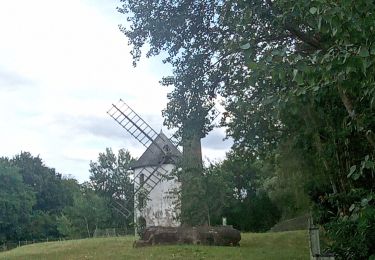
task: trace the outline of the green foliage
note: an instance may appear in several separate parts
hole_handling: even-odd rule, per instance
[[[25,233],[27,232],[27,238],[32,239],[46,239],[47,237],[51,238],[60,236],[60,233],[58,231],[56,221],[56,215],[51,213],[39,210],[34,210],[31,216],[31,219],[26,232]]]
[[[132,189],[132,185],[130,184],[129,173],[129,166],[134,160],[128,151],[121,149],[118,152],[118,157],[114,154],[111,148],[106,148],[105,153],[99,153],[97,162],[90,162],[90,185],[98,192],[106,195],[109,197],[113,197],[119,199],[124,197],[128,199],[131,197]]]
[[[31,220],[32,207],[35,205],[35,194],[30,187],[23,183],[22,176],[18,168],[12,165],[7,158],[0,158],[0,243],[9,240],[15,240],[24,237],[27,230],[27,226]]]
[[[261,171],[246,158],[231,153],[228,159],[221,163],[212,164],[204,169],[202,175],[196,175],[192,179],[191,174],[188,180],[182,183],[187,183],[193,188],[184,193],[178,192],[179,197],[184,195],[185,209],[181,214],[182,223],[193,225],[200,225],[204,224],[215,225],[222,225],[222,217],[226,217],[229,224],[243,231],[250,231],[259,232],[268,230],[280,219],[280,211],[264,191],[259,180]],[[182,169],[179,173],[181,178],[185,173]]]
[[[261,167],[259,160],[256,165],[251,158],[237,153],[230,153],[227,158],[219,167],[223,173],[225,172],[226,181],[230,184],[230,188],[228,190],[230,195],[227,199],[222,215],[227,217],[228,223],[243,231],[262,232],[269,230],[279,220],[281,215],[277,204],[273,202],[265,191],[263,185],[264,179],[270,174],[265,171],[265,167]]]
[[[134,161],[129,152],[123,149],[119,149],[117,157],[109,147],[104,153],[100,153],[96,162],[90,162],[90,180],[89,184],[96,193],[106,199],[110,206],[110,210],[112,227],[127,227],[133,220],[132,213],[128,219],[125,217],[129,210],[133,211],[134,200],[133,187],[130,177],[129,166]]]
[[[41,158],[32,156],[30,153],[22,152],[12,159],[2,158],[0,163],[2,168],[0,174],[4,179],[0,181],[0,186],[4,185],[4,187],[0,187],[1,199],[2,203],[0,212],[4,215],[0,219],[3,226],[1,229],[1,240],[13,241],[25,239],[26,240],[51,238],[60,236],[56,222],[57,217],[65,207],[70,206],[73,202],[73,197],[74,187],[79,185],[75,181],[62,179],[60,174],[56,173],[54,169],[49,168],[44,165]]]
[[[105,198],[101,197],[91,190],[90,189],[82,188],[81,193],[75,196],[73,205],[64,209],[63,215],[60,216],[59,226],[60,230],[64,230],[64,231],[68,237],[91,237],[93,234],[96,228],[107,228],[112,227],[109,225],[110,215],[110,210],[108,206],[108,202]],[[68,219],[66,220],[64,219],[64,215]]]
[[[53,214],[60,212],[66,204],[72,203],[72,194],[65,192],[65,188],[61,179],[61,174],[56,173],[55,169],[46,167],[39,156],[35,157],[27,152],[22,152],[18,155],[17,155],[11,160],[12,164],[19,168],[24,183],[31,187],[35,193],[37,201],[32,210],[39,210],[52,213]]]
[[[275,225],[280,218],[280,212],[275,204],[273,203],[265,192],[258,192],[254,194],[249,195],[242,199],[233,201],[230,208],[226,209],[224,214],[228,219],[228,224],[232,225],[236,228],[242,231],[259,232],[264,232],[268,231],[271,227]]]
[[[186,169],[181,168],[181,171],[177,172],[179,181],[181,182],[181,189],[175,190],[173,196],[177,197],[176,201],[176,211],[180,213],[179,219],[183,225],[195,226],[202,225],[210,223],[210,219],[208,205],[211,201],[205,197],[206,192],[210,192],[213,190],[206,190],[204,179],[205,179],[204,170],[194,168]]]
[[[228,173],[221,166],[221,164],[212,164],[205,169],[204,174],[202,181],[204,187],[204,191],[203,195],[206,202],[206,209],[208,221],[208,224],[222,225],[222,219],[225,215],[225,210],[231,207],[231,201],[232,203],[234,189],[233,188],[233,179],[231,179]]]
[[[253,24],[265,17],[267,21],[263,24],[272,24],[272,32],[265,26],[261,27],[253,26],[261,32],[248,36],[248,45],[243,44],[244,62],[248,67],[247,87],[242,84],[236,84],[223,90],[228,94],[228,115],[224,123],[229,127],[229,133],[235,140],[235,149],[255,157],[266,159],[278,154],[280,149],[285,142],[290,142],[290,150],[303,155],[307,160],[299,159],[302,170],[276,162],[276,175],[291,167],[291,175],[301,172],[308,185],[320,185],[319,191],[312,189],[308,192],[321,199],[326,198],[330,203],[322,203],[313,197],[317,210],[326,217],[320,219],[322,224],[327,223],[328,231],[338,231],[341,227],[349,234],[356,234],[356,225],[347,225],[343,219],[352,216],[350,208],[356,201],[367,198],[373,191],[374,176],[373,172],[374,138],[372,131],[374,124],[373,92],[374,88],[373,65],[375,57],[369,51],[374,42],[374,19],[373,15],[374,3],[367,1],[334,3],[330,1],[269,1],[265,8],[269,8],[269,16],[263,16],[258,12],[250,18],[249,24]],[[346,259],[345,249],[352,254],[368,257],[371,252],[365,250],[360,252],[362,236],[341,236],[339,232],[328,232],[333,242],[333,247],[340,256]],[[357,187],[363,190],[361,197],[354,199],[350,192]],[[264,40],[262,45],[258,44],[260,36],[273,32],[272,40]],[[284,150],[282,154],[284,158],[291,153]],[[283,162],[293,162],[290,157]],[[346,237],[346,246],[341,242]],[[245,7],[248,12],[255,12]],[[332,222],[337,225],[328,225]]]
[[[183,181],[183,185],[189,185],[190,189],[184,193],[182,193],[183,199],[182,203],[185,203],[185,207],[181,214],[185,223],[189,223],[191,225],[216,224],[220,224],[224,209],[228,206],[228,202],[232,195],[233,190],[231,190],[232,185],[226,178],[225,172],[221,171],[218,165],[212,165],[204,169],[202,175],[197,175],[191,178],[191,173],[188,180]]]
[[[62,178],[54,169],[45,166],[41,158],[33,156],[25,151],[11,159],[0,157],[0,242],[11,241],[67,237],[81,238],[91,236],[96,227],[112,228],[116,222],[111,216],[108,196],[100,192],[95,192],[84,184],[80,185],[75,179]],[[119,160],[122,164],[117,171],[127,172],[121,167],[128,163],[129,154],[122,153]],[[124,196],[121,192],[126,186],[116,187],[117,192],[113,196]],[[114,186],[128,181],[119,176]]]
[[[375,89],[375,5],[373,1],[295,1],[277,0],[188,2],[184,1],[160,2],[151,4],[147,1],[124,1],[120,11],[128,15],[128,27],[120,27],[134,47],[132,54],[135,62],[141,57],[140,50],[146,43],[149,47],[147,56],[156,55],[163,51],[167,52],[166,61],[174,66],[175,88],[170,97],[171,113],[166,113],[167,123],[177,127],[181,122],[176,113],[186,111],[178,106],[173,110],[175,104],[180,104],[181,100],[199,96],[203,102],[192,102],[204,106],[218,93],[222,94],[227,111],[222,124],[228,128],[227,134],[234,139],[234,152],[255,162],[259,161],[269,165],[275,171],[264,178],[259,178],[259,182],[274,180],[269,191],[274,200],[280,202],[284,216],[292,215],[308,207],[307,192],[311,196],[321,224],[327,224],[328,231],[344,229],[346,234],[355,234],[358,230],[358,224],[348,225],[345,219],[353,215],[351,207],[373,194],[375,150],[375,116],[374,111]],[[347,236],[347,244],[343,244],[340,232],[328,232],[339,257],[346,257],[347,253],[368,257],[371,252],[359,249],[364,240],[355,236]],[[351,194],[353,190],[361,190],[359,197]],[[288,199],[290,204],[296,203],[297,208],[288,207]],[[282,191],[288,184],[296,186]],[[375,206],[371,201],[368,206],[371,210]]]
[[[310,200],[307,187],[312,178],[319,175],[319,170],[311,164],[312,160],[307,156],[303,156],[303,153],[292,147],[290,143],[291,142],[280,145],[274,156],[272,167],[266,171],[271,171],[262,183],[263,186],[272,200],[272,201],[276,203],[282,212],[282,219],[289,219],[303,215],[310,211]]]
[[[56,221],[57,227],[57,229],[62,236],[65,237],[73,237],[77,234],[75,234],[75,229],[72,222],[71,221],[68,217],[63,214],[61,216],[57,217]]]
[[[375,243],[374,228],[375,222],[374,193],[369,193],[363,189],[354,189],[346,194],[328,194],[322,195],[324,190],[314,193],[319,195],[319,197],[313,197],[315,200],[315,215],[316,219],[323,223],[329,238],[334,239],[329,246],[334,252],[338,254],[338,259],[368,259],[369,256],[374,254],[373,244]],[[341,212],[338,216],[333,214],[337,209]]]
[[[215,93],[214,89],[218,82],[215,77],[207,77],[206,70],[211,64],[210,59],[212,55],[210,47],[213,39],[199,36],[208,34],[217,40],[220,36],[216,33],[210,33],[210,29],[203,25],[210,24],[215,13],[215,9],[205,10],[204,4],[196,3],[187,4],[182,1],[175,1],[168,3],[157,3],[151,4],[147,1],[121,1],[122,5],[118,10],[127,16],[129,23],[119,28],[126,35],[133,48],[132,53],[134,66],[140,60],[143,45],[149,45],[146,56],[148,57],[159,54],[164,51],[168,53],[168,57],[163,61],[173,64],[173,77],[167,77],[162,80],[162,85],[174,85],[174,89],[168,94],[169,102],[163,112],[164,122],[169,128],[178,128],[178,134],[182,137],[183,145],[196,137],[202,138],[213,128],[211,121],[214,116],[210,111],[214,104]]]

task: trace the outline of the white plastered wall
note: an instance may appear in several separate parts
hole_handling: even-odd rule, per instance
[[[161,226],[172,227],[179,226],[180,222],[175,219],[179,212],[176,211],[174,204],[175,198],[171,198],[170,192],[174,189],[179,189],[181,184],[174,179],[170,180],[163,179],[160,183],[158,183],[155,187],[150,193],[143,209],[141,213],[138,208],[134,208],[134,221],[137,223],[138,218],[142,216],[145,218],[147,227],[152,226]],[[163,168],[168,171],[168,174],[172,172],[176,165],[170,164],[164,164]],[[134,169],[134,176],[138,176],[143,168]],[[145,174],[149,171],[143,171],[144,175],[145,173],[144,179],[146,180],[148,176]],[[141,180],[137,179],[135,183],[139,184]],[[149,166],[147,169],[151,172],[152,170]],[[134,189],[136,190],[139,187],[135,185]]]

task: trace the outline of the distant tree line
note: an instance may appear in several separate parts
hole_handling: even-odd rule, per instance
[[[46,166],[39,156],[34,156],[27,152],[22,152],[10,159],[5,157],[0,158],[0,242],[11,241],[67,237],[74,238],[91,237],[96,228],[116,228],[124,230],[131,228],[131,221],[123,216],[123,213],[112,205],[132,204],[132,185],[127,174],[128,165],[133,160],[128,151],[120,150],[117,157],[110,149],[106,149],[105,153],[100,154],[97,162],[90,162],[90,181],[80,184],[73,178],[63,176],[52,168]]]

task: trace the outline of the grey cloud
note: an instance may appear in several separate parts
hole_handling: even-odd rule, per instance
[[[72,132],[69,134],[89,134],[110,139],[114,139],[131,144],[136,145],[140,144],[131,135],[109,116],[108,118],[91,116],[62,116],[55,123],[68,128]],[[225,135],[222,131],[214,130],[202,140],[202,145],[206,148],[216,150],[224,150],[228,149],[232,146],[233,142],[231,139],[224,141]],[[144,120],[158,133],[162,125],[162,118],[157,116],[145,115]],[[164,127],[164,132],[169,136],[171,135]]]
[[[19,87],[23,85],[29,85],[33,84],[33,82],[25,77],[22,76],[14,72],[11,72],[0,68],[0,89],[2,89],[11,90]]]
[[[64,115],[54,122],[55,124],[62,125],[68,128],[75,134],[90,134],[101,137],[107,138],[118,139],[122,139],[127,138],[128,135],[124,129],[109,117],[108,118],[91,116],[70,116]]]
[[[110,139],[115,139],[123,142],[125,141],[130,144],[138,145],[138,141],[133,137],[114,120],[110,116],[106,117],[84,116],[71,116],[63,115],[65,116],[60,116],[58,120],[55,120],[54,124],[60,125],[69,129],[71,133],[78,134],[91,134],[95,136],[102,137]],[[148,117],[145,117],[146,122],[153,126],[156,120],[157,119],[148,120]],[[157,133],[160,129],[154,128]]]

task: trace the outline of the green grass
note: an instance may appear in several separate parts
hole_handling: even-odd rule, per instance
[[[306,231],[288,231],[290,232],[268,233],[242,233],[241,247],[224,247],[183,245],[165,246],[160,246],[137,248],[132,247],[134,237],[103,238],[75,240],[34,244],[17,248],[6,252],[0,253],[0,259],[102,259],[106,260],[117,259],[191,259],[256,259],[309,259],[307,233]]]

